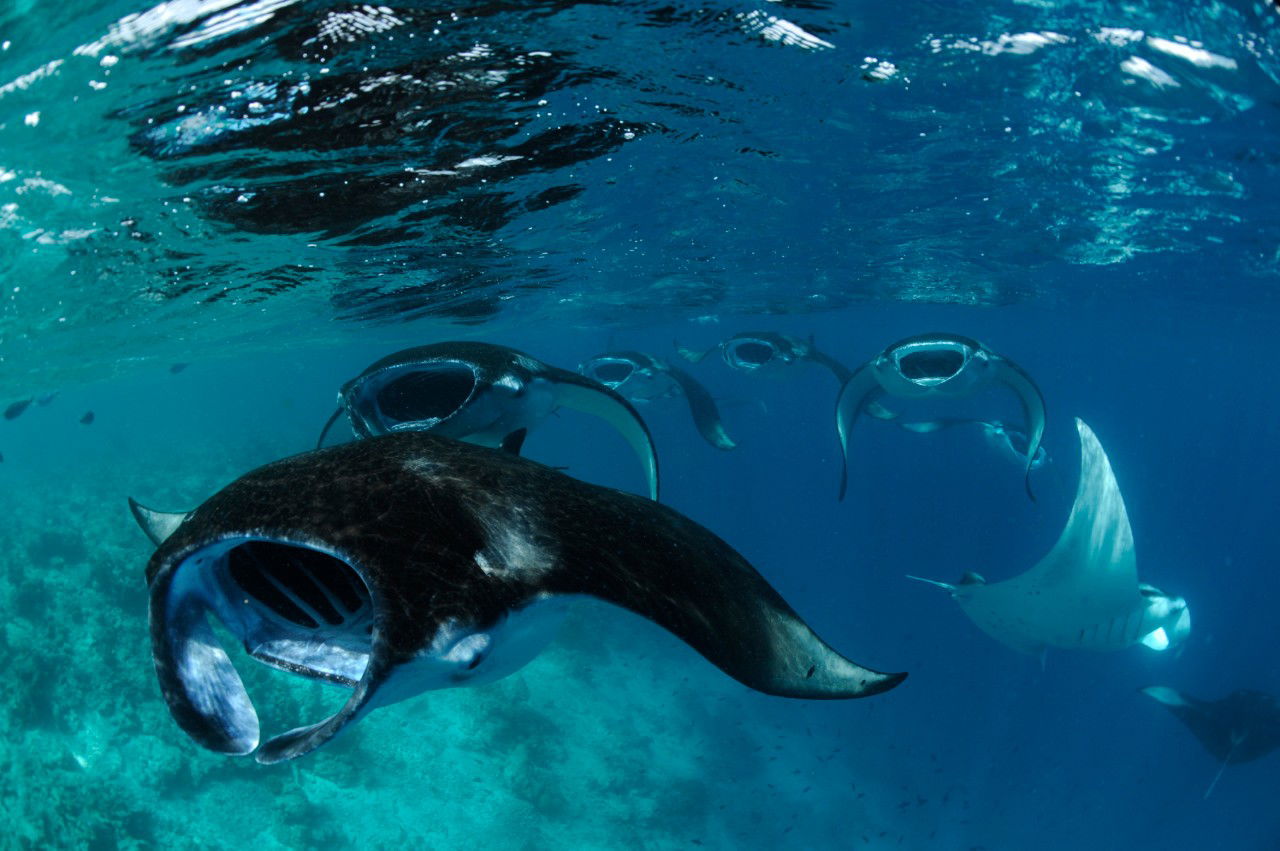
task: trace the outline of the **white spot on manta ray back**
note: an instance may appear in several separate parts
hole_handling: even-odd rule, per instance
[[[551,549],[546,538],[538,534],[535,520],[529,517],[529,509],[519,508],[507,514],[487,513],[480,518],[486,532],[486,546],[474,555],[475,564],[488,576],[518,576],[529,579],[544,575],[555,566],[557,554]]]

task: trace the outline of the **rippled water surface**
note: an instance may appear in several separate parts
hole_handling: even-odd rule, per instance
[[[6,276],[0,324],[7,387],[67,369],[58,359],[105,346],[122,356],[146,357],[169,339],[206,347],[288,333],[317,340],[362,324],[432,317],[443,322],[483,323],[541,316],[583,322],[732,311],[803,312],[874,299],[980,304],[1075,300],[1116,292],[1196,300],[1222,296],[1270,303],[1276,290],[1277,198],[1277,12],[1261,1],[1208,4],[1037,2],[869,4],[802,1],[717,5],[564,2],[429,6],[174,0],[148,9],[126,4],[22,3],[8,8],[0,69],[0,244]]]

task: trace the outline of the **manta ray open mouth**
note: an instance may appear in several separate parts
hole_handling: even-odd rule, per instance
[[[588,370],[591,378],[614,389],[628,380],[635,371],[635,366],[626,361],[617,360],[597,361],[590,365]]]
[[[369,588],[354,568],[340,556],[315,547],[277,540],[236,537],[212,543],[187,555],[174,571],[172,583],[159,611],[153,609],[153,618],[161,616],[162,643],[157,649],[157,667],[171,675],[170,692],[182,708],[184,726],[207,747],[244,754],[258,746],[257,715],[232,662],[218,642],[207,617],[211,611],[254,658],[276,668],[354,688],[363,676],[371,654],[374,609]]]
[[[776,348],[769,344],[758,341],[749,340],[738,343],[731,348],[730,353],[733,366],[752,368],[763,366],[773,360],[777,353]]]
[[[358,390],[354,406],[384,430],[391,430],[401,425],[430,426],[453,415],[469,401],[478,385],[473,367],[460,363],[439,363],[435,364],[416,364],[384,371],[368,378]]]
[[[943,382],[957,375],[964,367],[968,359],[964,351],[954,347],[938,348],[931,347],[913,350],[898,356],[898,368],[903,377],[913,381]]]

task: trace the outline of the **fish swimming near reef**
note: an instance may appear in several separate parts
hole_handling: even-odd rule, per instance
[[[402,350],[377,361],[341,388],[336,411],[322,430],[317,446],[321,446],[330,427],[345,410],[357,437],[419,430],[519,453],[528,432],[561,407],[589,413],[606,421],[624,437],[643,463],[652,500],[659,497],[658,457],[648,428],[631,403],[611,389],[574,372],[549,365],[517,350],[485,342],[449,341]]]
[[[968,571],[957,585],[910,576],[948,590],[967,616],[986,633],[1010,647],[1030,654],[1051,648],[1099,650],[1118,650],[1138,643],[1160,652],[1185,640],[1190,631],[1190,613],[1185,601],[1139,581],[1132,532],[1124,502],[1107,456],[1092,430],[1082,420],[1076,419],[1081,445],[1080,481],[1068,521],[1053,549],[1032,568],[1010,579],[988,584],[980,575]]]
[[[1163,705],[1191,731],[1209,753],[1222,764],[1203,796],[1209,797],[1228,764],[1249,762],[1265,756],[1280,747],[1280,702],[1273,695],[1253,690],[1238,690],[1217,701],[1201,700],[1166,686],[1152,686],[1138,690]]]
[[[11,404],[6,408],[3,415],[5,420],[13,420],[21,416],[34,401],[31,397]]]
[[[130,501],[136,519],[158,547],[147,566],[153,658],[162,693],[175,720],[195,741],[210,749],[273,763],[306,754],[372,709],[434,689],[478,684],[502,678],[534,658],[548,642],[565,606],[576,597],[592,597],[630,610],[669,630],[720,669],[750,688],[778,696],[814,699],[862,698],[894,688],[907,675],[880,673],[853,663],[824,643],[745,559],[710,531],[655,501],[582,482],[519,456],[422,432],[403,432],[314,451],[266,465],[234,481],[190,513],[164,514]],[[346,687],[351,695],[334,715],[261,744],[258,717],[234,666],[213,632],[208,616],[217,618],[255,659],[283,670]]]

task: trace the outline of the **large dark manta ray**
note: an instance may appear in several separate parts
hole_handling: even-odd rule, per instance
[[[267,465],[239,478],[187,515],[166,515],[132,503],[136,519],[159,546],[147,565],[153,657],[162,692],[175,720],[200,744],[217,752],[248,754],[267,764],[294,758],[318,747],[371,709],[433,689],[493,681],[533,659],[551,637],[545,627],[565,600],[586,595],[620,606],[662,625],[736,680],[764,693],[797,698],[855,698],[889,690],[906,676],[875,672],[851,662],[824,643],[750,564],[719,537],[671,509],[643,498],[585,483],[513,454],[419,432],[404,432],[317,450]],[[259,743],[259,720],[238,674],[207,621],[212,612],[259,662],[349,687],[351,696],[334,716]]]

